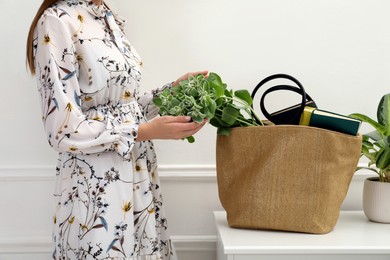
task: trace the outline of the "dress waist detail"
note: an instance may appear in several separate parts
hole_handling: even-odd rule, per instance
[[[127,103],[109,104],[94,106],[89,108],[84,112],[89,119],[101,121],[105,120],[107,116],[114,117],[120,117],[123,122],[134,122],[138,123],[143,117],[142,109],[137,101],[133,99],[133,101]]]

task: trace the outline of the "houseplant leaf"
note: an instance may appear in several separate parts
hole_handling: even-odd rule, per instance
[[[214,84],[216,84],[220,86],[223,86],[223,83],[221,77],[217,74],[213,72],[210,72],[208,77],[207,79],[209,83],[212,82]]]
[[[193,136],[190,136],[186,137],[186,138],[189,143],[194,143],[195,142],[195,138]]]
[[[219,97],[223,96],[225,88],[223,83],[220,77],[220,76],[215,73],[210,73],[207,79],[208,83],[209,81],[210,88],[211,86],[214,90],[214,94],[218,97]]]
[[[229,127],[219,127],[217,131],[218,136],[219,135],[222,135],[229,136],[231,132],[231,128]]]
[[[210,120],[210,124],[214,126],[215,127],[231,127],[231,124],[229,124],[223,121],[221,117],[219,116],[215,116]]]
[[[364,141],[366,136],[367,137],[373,140],[374,141],[378,141],[382,139],[382,135],[377,131],[373,131],[368,133],[367,133],[363,135],[363,139]]]
[[[367,170],[373,171],[378,174],[379,174],[379,171],[377,169],[369,167],[357,167],[357,171],[360,170],[364,169]]]
[[[371,144],[373,146],[369,148],[372,149],[374,149],[374,145],[380,148],[384,148],[389,145],[387,138],[383,138],[383,136],[377,131],[373,131],[363,135],[363,145],[368,145],[367,143]],[[373,143],[371,141],[372,139]]]
[[[385,126],[382,125],[377,122],[369,117],[365,115],[359,113],[355,113],[350,115],[352,117],[358,119],[371,125],[372,126],[382,134],[384,134],[386,133],[386,129]]]
[[[240,112],[239,110],[231,106],[227,106],[223,109],[222,113],[222,117],[221,117],[223,121],[229,125],[233,125],[237,119],[238,115],[239,117]]]
[[[365,148],[369,149],[373,149],[374,147],[374,146],[371,142],[365,141],[363,140],[362,144]]]
[[[238,90],[234,92],[234,95],[240,99],[244,101],[249,105],[252,105],[252,101],[253,103],[251,96],[248,91],[248,90],[243,89],[245,90]]]
[[[376,162],[376,166],[380,169],[384,169],[388,167],[390,163],[390,147],[386,147],[379,155]]]
[[[156,106],[161,107],[162,105],[162,101],[160,97],[155,97],[153,100],[153,102]]]
[[[385,94],[381,99],[379,103],[377,113],[378,123],[384,126],[385,127],[385,131],[384,133],[385,135],[389,135],[390,133],[390,94]]]

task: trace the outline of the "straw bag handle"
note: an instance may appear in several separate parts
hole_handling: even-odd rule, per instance
[[[263,114],[267,119],[276,124],[297,124],[302,113],[308,101],[314,106],[315,106],[313,99],[306,93],[304,88],[300,82],[295,78],[289,75],[285,74],[274,74],[264,79],[256,86],[251,95],[253,100],[258,90],[266,83],[275,79],[287,79],[295,83],[298,87],[287,85],[280,85],[274,86],[266,90],[263,94],[260,101],[260,108]],[[297,108],[293,110],[293,115],[289,118],[283,118],[283,120],[269,113],[266,109],[264,104],[265,96],[270,93],[279,90],[286,90],[295,92],[301,95],[302,99],[301,103],[297,105]]]

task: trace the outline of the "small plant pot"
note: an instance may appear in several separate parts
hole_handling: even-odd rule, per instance
[[[363,196],[363,209],[366,216],[369,220],[376,222],[382,223],[386,223],[390,224],[390,205],[389,201],[390,197],[390,183],[380,182],[378,177],[372,177],[366,179],[364,183]]]

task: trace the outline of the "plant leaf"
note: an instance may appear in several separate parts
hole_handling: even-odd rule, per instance
[[[374,147],[374,145],[370,142],[364,141],[363,140],[362,145],[368,149],[373,149]]]
[[[202,123],[203,122],[203,118],[200,116],[193,116],[192,118],[193,122],[200,123]]]
[[[363,145],[362,148],[362,153],[368,160],[369,158],[370,164],[375,164],[375,163],[377,156],[377,152],[373,152],[371,153],[369,149],[368,147],[367,149],[367,147]]]
[[[195,142],[195,138],[193,136],[190,136],[186,137],[186,138],[189,143],[194,143]]]
[[[382,139],[382,135],[377,131],[373,131],[368,133],[367,133],[363,135],[363,137],[367,137],[373,140],[374,141],[378,141]]]
[[[217,134],[220,135],[229,136],[231,132],[231,128],[227,127],[219,127],[217,131]]]
[[[377,113],[378,123],[384,126],[385,128],[385,134],[388,135],[390,134],[390,94],[385,94],[381,99],[379,103]]]
[[[232,98],[233,96],[233,92],[231,89],[230,91],[226,89],[225,90],[224,92],[225,96]]]
[[[209,104],[208,107],[209,112],[210,110],[210,116],[207,118],[212,118],[215,114],[216,109],[217,105],[216,107],[216,102],[212,100]]]
[[[199,93],[196,89],[192,89],[191,92],[191,96],[195,97],[194,98],[198,97]]]
[[[213,126],[218,128],[219,127],[222,125],[220,124],[218,119],[216,117],[212,117],[214,118],[210,119],[209,123]]]
[[[162,102],[161,98],[157,97],[156,96],[153,100],[153,102],[157,107],[161,107],[162,106]]]
[[[233,125],[237,119],[238,115],[239,117],[240,112],[239,110],[231,106],[226,106],[223,110],[221,119],[226,123],[229,125]]]
[[[385,141],[385,140],[382,139],[374,143],[374,145],[380,148],[384,149],[388,146]]]
[[[217,73],[211,72],[210,71],[208,78],[207,76],[207,80],[210,84],[210,82],[214,84],[216,84],[220,86],[223,86],[223,83],[221,78]]]
[[[224,98],[217,98],[215,101],[216,106],[218,107],[222,106],[224,100],[222,99]]]
[[[249,105],[252,105],[253,100],[252,99],[250,93],[249,94],[248,90],[238,90],[234,92],[234,95],[240,99],[244,101]]]
[[[174,107],[180,105],[180,101],[176,98],[173,98],[171,101],[171,105]]]
[[[379,174],[379,171],[377,169],[369,167],[357,167],[356,171],[362,170],[362,169],[374,171],[375,173]]]
[[[225,88],[223,83],[219,75],[215,73],[211,72],[207,78],[207,80],[209,84],[210,87],[214,89],[214,94],[217,96],[215,97],[220,97],[224,95]]]
[[[227,122],[224,122],[220,116],[214,116],[212,120],[211,119],[210,122],[211,123],[211,121],[214,121],[213,122],[212,126],[213,125],[217,127],[229,127],[232,125],[225,123]]]
[[[386,147],[379,155],[376,162],[376,167],[380,169],[384,169],[388,167],[390,163],[390,147]]]
[[[386,133],[386,129],[385,126],[382,125],[377,122],[369,117],[365,115],[359,113],[355,113],[350,115],[350,117],[357,119],[358,119],[369,124],[375,128],[378,131],[382,134],[384,134]]]

